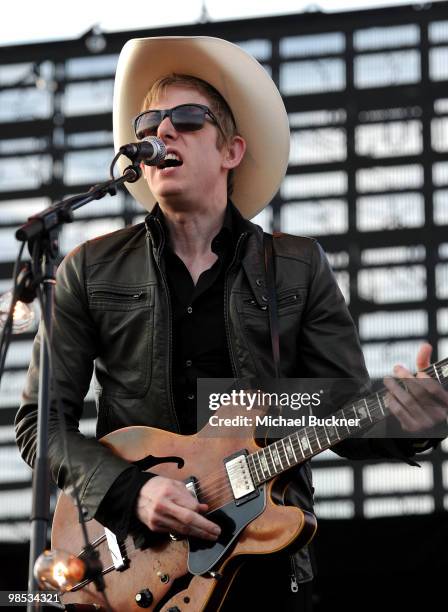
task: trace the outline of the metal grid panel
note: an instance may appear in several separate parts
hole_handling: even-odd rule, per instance
[[[448,39],[447,2],[419,7],[404,7],[328,15],[316,13],[104,35],[105,50],[96,54],[88,50],[87,35],[75,41],[0,48],[0,261],[0,290],[7,289],[17,248],[12,229],[34,212],[73,193],[79,192],[105,177],[112,154],[111,113],[113,76],[119,51],[128,38],[152,35],[209,35],[232,39],[257,57],[278,84],[287,106],[292,130],[290,168],[276,200],[254,220],[266,228],[316,236],[323,244],[359,329],[371,375],[383,376],[397,360],[412,366],[419,341],[428,339],[442,356],[448,355],[448,242],[445,235],[448,222]],[[330,518],[428,512],[442,509],[448,498],[447,444],[422,460],[424,469],[410,473],[411,468],[373,462],[351,463],[326,451],[315,463],[318,515]],[[1,539],[27,538],[30,472],[18,459],[11,428],[25,373],[32,333],[14,339],[0,395],[0,451]],[[108,197],[77,212],[75,223],[64,229],[60,240],[65,253],[82,240],[142,220],[142,210],[122,191],[117,198]],[[83,425],[91,434],[94,414],[90,391]]]

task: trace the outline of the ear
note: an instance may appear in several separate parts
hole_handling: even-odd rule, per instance
[[[230,144],[225,147],[225,153],[223,159],[223,168],[230,170],[237,167],[241,162],[245,153],[246,149],[246,141],[240,136],[234,136]]]

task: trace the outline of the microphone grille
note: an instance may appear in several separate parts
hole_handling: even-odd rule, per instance
[[[161,139],[155,136],[151,136],[143,139],[144,141],[148,142],[152,145],[154,149],[154,153],[151,157],[151,165],[159,165],[164,159],[167,153],[165,144]]]

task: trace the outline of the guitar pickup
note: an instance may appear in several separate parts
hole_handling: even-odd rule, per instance
[[[259,494],[258,490],[255,488],[248,464],[247,459],[247,451],[243,450],[225,459],[225,466],[227,474],[232,490],[236,505],[240,505],[251,499]]]

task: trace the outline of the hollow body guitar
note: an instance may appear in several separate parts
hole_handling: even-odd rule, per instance
[[[282,474],[307,458],[298,453],[298,444],[287,442],[277,447],[277,456],[258,446],[254,440],[252,427],[240,428],[238,437],[222,436],[207,431],[209,424],[202,431],[192,436],[183,436],[149,427],[136,426],[117,430],[102,438],[101,442],[122,457],[141,466],[149,463],[151,472],[185,482],[192,494],[209,506],[206,517],[220,525],[221,533],[216,542],[194,539],[174,539],[169,536],[144,549],[136,548],[131,536],[120,542],[98,522],[92,520],[87,523],[89,540],[100,551],[108,599],[113,610],[117,612],[146,609],[152,612],[194,612],[219,610],[237,572],[248,555],[263,555],[301,547],[313,538],[317,526],[314,515],[295,507],[282,505],[284,488],[288,481]],[[77,511],[70,497],[61,493],[56,507],[52,530],[52,547],[66,550],[76,555],[81,553],[83,546]],[[104,605],[104,600],[91,582],[82,582],[62,598],[65,604],[71,603]]]
[[[137,462],[143,470],[146,463],[158,463],[149,470],[167,477],[184,481],[193,495],[210,506],[206,516],[220,525],[222,532],[216,544],[200,540],[173,540],[168,537],[159,544],[143,550],[135,550],[131,537],[120,543],[97,522],[91,520],[87,526],[90,538],[100,550],[104,567],[108,598],[114,611],[137,610],[143,608],[156,612],[214,612],[219,610],[237,572],[247,555],[263,555],[305,545],[314,535],[316,528],[315,515],[295,507],[282,505],[288,471],[344,439],[361,434],[390,415],[387,390],[383,389],[340,408],[330,419],[316,425],[309,425],[264,447],[257,446],[252,425],[238,427],[238,437],[219,436],[209,423],[195,436],[181,436],[149,427],[131,427],[118,430],[100,440],[113,451],[130,462]],[[60,495],[53,522],[52,546],[78,554],[83,547],[76,509],[68,496]],[[82,583],[63,598],[65,603],[73,602],[102,604],[102,599],[90,583]],[[448,388],[448,358],[427,367],[424,372],[444,387]],[[230,407],[220,407],[219,412],[222,418],[234,416]]]

